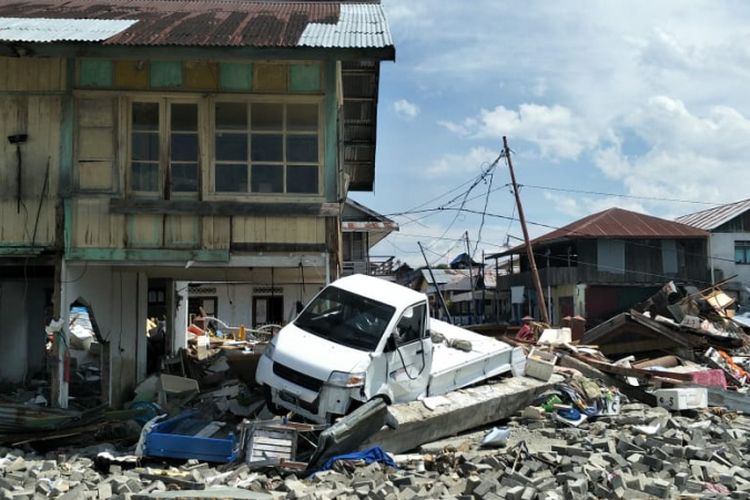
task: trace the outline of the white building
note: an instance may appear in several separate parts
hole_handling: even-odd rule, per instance
[[[745,199],[679,217],[676,221],[710,231],[709,259],[714,283],[729,279],[722,287],[725,291],[732,294],[742,304],[746,306],[750,305],[750,199]]]

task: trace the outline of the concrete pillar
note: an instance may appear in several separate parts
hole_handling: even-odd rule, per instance
[[[174,317],[174,333],[172,337],[171,354],[176,354],[180,348],[187,348],[188,308],[188,290],[189,282],[185,281],[174,281],[174,287],[173,294],[175,298]]]

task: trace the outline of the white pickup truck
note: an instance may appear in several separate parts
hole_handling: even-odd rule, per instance
[[[281,330],[268,346],[258,365],[256,379],[264,388],[270,410],[282,412],[291,411],[314,422],[325,423],[374,398],[381,397],[388,403],[401,403],[446,393],[510,371],[515,375],[523,374],[526,360],[522,350],[488,337],[430,318],[427,297],[411,289],[375,277],[354,275],[337,280],[324,288],[306,307],[296,319]],[[433,337],[446,340],[433,343]]]

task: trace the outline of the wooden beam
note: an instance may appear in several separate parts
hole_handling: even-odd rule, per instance
[[[220,263],[229,261],[229,249],[203,250],[152,249],[112,248],[73,248],[66,253],[65,258],[71,261],[144,261],[167,262],[186,262],[190,261],[201,262],[215,262]]]
[[[321,253],[326,251],[326,245],[321,243],[243,243],[231,243],[230,248],[231,252],[304,252]]]
[[[395,60],[395,47],[373,48],[323,48],[303,47],[281,48],[231,47],[180,47],[150,46],[122,46],[85,43],[52,43],[28,43],[23,45],[31,50],[32,55],[46,57],[94,57],[140,59],[180,60],[188,59],[203,60],[340,60]]]
[[[340,205],[336,203],[266,203],[231,201],[170,200],[126,199],[112,198],[110,202],[110,212],[121,214],[157,214],[180,215],[219,216],[240,216],[244,215],[269,216],[277,215],[282,216],[307,215],[322,217],[337,216],[340,210]]]

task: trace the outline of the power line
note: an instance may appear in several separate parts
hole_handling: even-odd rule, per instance
[[[582,190],[570,188],[563,188],[547,186],[524,184],[519,184],[519,187],[523,187],[560,192],[616,197],[634,199],[653,201],[674,202],[680,203],[697,204],[716,206],[718,204],[714,202],[669,198],[631,195],[620,193],[612,193],[587,190]]]
[[[632,246],[638,246],[646,248],[650,248],[661,249],[661,246],[652,245],[644,243],[639,243],[630,239],[622,239]],[[526,222],[529,224],[554,230],[560,230],[566,228],[537,222],[528,220]],[[518,222],[517,218],[504,215],[487,212],[485,216]],[[439,207],[431,209],[425,209],[425,211],[457,211],[460,209],[453,207]],[[565,236],[571,236],[580,235],[589,237],[589,235],[574,230],[566,229],[567,233]],[[709,259],[735,263],[734,259],[724,258],[720,257],[708,256]],[[481,215],[483,212],[466,208],[464,208],[459,211],[477,215]],[[702,257],[706,257],[701,254],[697,254],[693,252],[682,252],[687,255]]]
[[[622,272],[627,272],[660,278],[667,280],[674,280],[676,276],[671,276],[655,273],[646,272],[625,267],[612,266],[575,259],[576,265],[580,265],[594,267],[598,269]],[[538,256],[547,258],[554,260],[566,261],[568,257],[547,255],[536,251],[533,253]],[[713,285],[713,283],[707,281],[699,280],[692,278],[688,278],[687,281],[697,283]],[[545,269],[556,269],[551,267],[549,268],[542,268]]]
[[[571,188],[563,188],[551,186],[524,184],[519,184],[519,188],[527,187],[528,188],[561,192],[615,197],[640,200],[669,202],[693,204],[698,204],[710,206],[718,206],[717,202],[712,202],[672,198],[667,198],[643,196],[631,195],[623,193],[604,192],[600,191],[582,190]],[[416,212],[412,209],[403,211],[384,215],[391,217],[405,216]],[[511,184],[507,183],[493,188],[491,192],[507,187]],[[467,199],[467,202],[482,198],[484,194]],[[442,206],[449,206],[447,203]],[[423,203],[422,206],[428,203]],[[420,218],[415,220],[422,220]]]
[[[461,213],[460,209],[464,209],[469,195],[475,187],[479,185],[494,169],[502,157],[501,153],[491,164],[482,170],[482,172],[474,181],[465,192],[455,197],[444,205],[451,205],[461,198],[461,203],[456,214],[441,236],[445,236],[455,223]]]
[[[480,224],[477,235],[477,240],[475,245],[474,250],[470,256],[470,259],[473,259],[476,254],[478,248],[481,241],[483,228],[485,223],[485,218],[488,206],[489,198],[492,188],[492,184],[494,176],[494,173],[492,173],[489,180],[488,187],[486,194],[485,199],[482,216]]]

